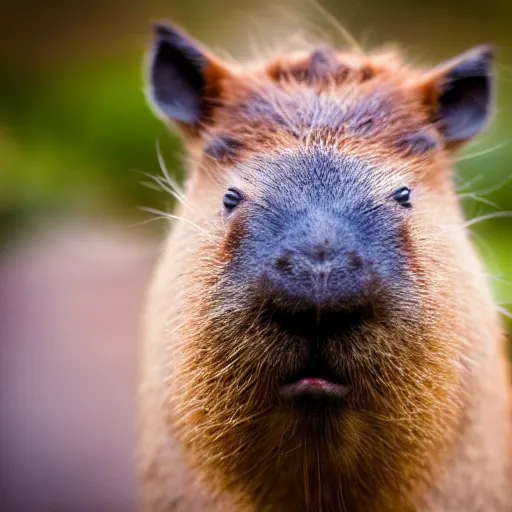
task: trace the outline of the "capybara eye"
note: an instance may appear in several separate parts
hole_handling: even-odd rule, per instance
[[[223,199],[223,204],[227,212],[230,213],[236,208],[243,198],[241,192],[234,188],[229,188],[226,192]]]
[[[400,204],[404,207],[409,208],[413,207],[412,206],[410,199],[411,190],[407,187],[406,188],[405,186],[400,188],[393,193],[393,198]]]

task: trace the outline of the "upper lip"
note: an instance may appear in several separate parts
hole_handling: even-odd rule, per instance
[[[345,336],[355,327],[361,324],[364,319],[372,315],[372,310],[370,306],[356,309],[351,311],[346,310],[334,311],[324,311],[317,309],[309,309],[295,312],[273,306],[267,308],[268,316],[269,321],[279,326],[280,330],[307,340],[311,343],[320,345],[323,341],[333,338],[341,338]]]

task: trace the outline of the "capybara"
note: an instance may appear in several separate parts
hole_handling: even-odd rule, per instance
[[[398,51],[340,51],[327,45],[280,55],[261,63],[244,64],[218,59],[179,28],[158,24],[146,64],[148,96],[157,115],[178,129],[188,149],[189,171],[183,192],[175,191],[179,204],[148,295],[139,399],[140,421],[139,463],[140,511],[383,511],[488,512],[512,510],[510,486],[511,436],[508,374],[503,331],[482,266],[472,246],[454,187],[452,168],[457,149],[483,129],[493,108],[492,48],[482,45],[431,69],[410,67]]]

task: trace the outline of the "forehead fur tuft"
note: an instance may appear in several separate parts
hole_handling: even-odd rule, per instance
[[[223,133],[222,139],[230,141],[229,156],[275,149],[315,138],[341,144],[348,140],[364,140],[396,149],[397,155],[426,154],[436,146],[428,134],[409,141],[412,134],[421,134],[427,129],[429,112],[423,104],[416,88],[409,86],[419,74],[404,64],[398,52],[389,50],[365,56],[337,52],[332,48],[324,46],[307,52],[303,51],[280,56],[265,65],[241,70],[225,80],[220,106],[212,119],[210,133]],[[212,151],[212,140],[216,147],[219,139],[206,134],[206,153],[210,156],[224,156],[224,152]]]

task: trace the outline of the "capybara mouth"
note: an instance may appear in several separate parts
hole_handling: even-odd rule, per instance
[[[320,377],[306,377],[294,382],[280,386],[280,396],[287,400],[344,400],[350,391],[350,386],[330,381]]]
[[[350,390],[350,385],[342,381],[340,377],[329,370],[322,364],[315,360],[315,362],[308,363],[301,371],[293,374],[283,380],[279,388],[279,393],[282,398],[286,400],[341,400],[347,397]]]
[[[294,313],[273,307],[267,310],[267,319],[279,328],[283,335],[295,338],[298,346],[307,345],[309,354],[304,364],[285,375],[279,381],[279,395],[285,400],[313,402],[321,402],[341,401],[348,396],[351,386],[345,377],[334,370],[335,365],[330,361],[325,349],[328,344],[339,344],[340,352],[344,343],[349,343],[350,335],[364,322],[373,317],[373,310],[369,307],[361,308],[351,311],[324,312],[315,310],[307,310]]]

